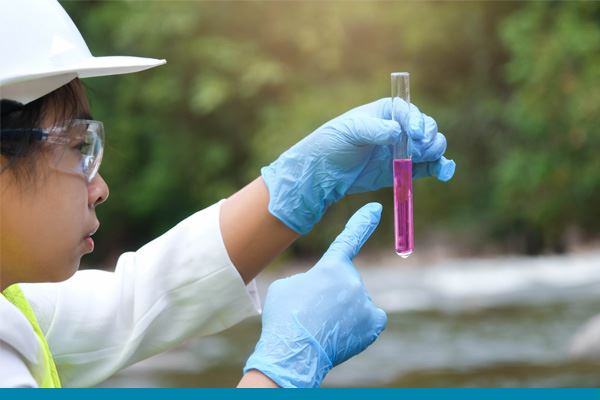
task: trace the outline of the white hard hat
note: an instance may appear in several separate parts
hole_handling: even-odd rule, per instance
[[[77,77],[84,78],[136,72],[164,64],[166,60],[125,56],[93,57],[77,28],[66,12],[56,0],[0,0],[0,100],[7,99],[26,104],[47,94]]]

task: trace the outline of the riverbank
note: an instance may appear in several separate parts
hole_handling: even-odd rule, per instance
[[[520,386],[527,387],[596,386],[600,384],[600,369],[595,359],[587,360],[573,359],[569,353],[572,340],[581,327],[600,311],[600,248],[558,256],[474,258],[435,258],[411,257],[399,266],[399,257],[365,256],[356,261],[373,300],[385,309],[389,317],[388,326],[378,341],[363,353],[334,369],[324,382],[324,386],[398,386],[402,387],[419,386],[439,387],[450,386]],[[239,378],[244,361],[251,352],[260,332],[260,318],[252,318],[222,334],[191,341],[180,348],[145,361],[129,368],[107,381],[101,386],[176,386],[211,387],[234,386]],[[307,265],[297,265],[268,271],[258,279],[259,292],[264,296],[269,283],[278,276],[305,269]]]

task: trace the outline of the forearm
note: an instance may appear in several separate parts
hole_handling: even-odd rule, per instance
[[[238,388],[279,388],[279,386],[264,374],[257,370],[250,370],[243,376],[238,385]]]
[[[263,179],[259,177],[226,200],[221,207],[220,220],[221,231],[224,243],[231,260],[246,283],[250,282],[271,261],[301,235],[288,227],[268,212],[269,193]]]

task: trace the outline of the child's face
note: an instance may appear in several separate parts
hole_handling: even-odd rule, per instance
[[[98,173],[89,184],[83,175],[70,174],[51,167],[49,160],[43,157],[38,168],[42,170],[43,179],[32,189],[20,187],[9,170],[0,174],[0,288],[4,288],[10,284],[21,282],[52,282],[66,280],[78,269],[82,255],[93,252],[93,242],[89,237],[97,228],[99,223],[96,217],[95,207],[106,200],[109,193],[107,185]],[[51,127],[51,121],[48,117],[42,127]]]

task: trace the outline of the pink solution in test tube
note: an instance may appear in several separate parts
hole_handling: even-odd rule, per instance
[[[409,73],[405,72],[396,72],[391,74],[392,94],[392,119],[400,124],[402,131],[399,142],[394,146],[393,175],[394,207],[395,249],[397,254],[404,258],[408,257],[414,250],[413,200],[412,177],[412,164],[408,135],[406,131],[410,106]]]
[[[393,164],[394,210],[395,226],[395,250],[397,254],[403,257],[407,257],[414,251],[413,206],[412,179],[412,161],[409,159],[394,159]]]

